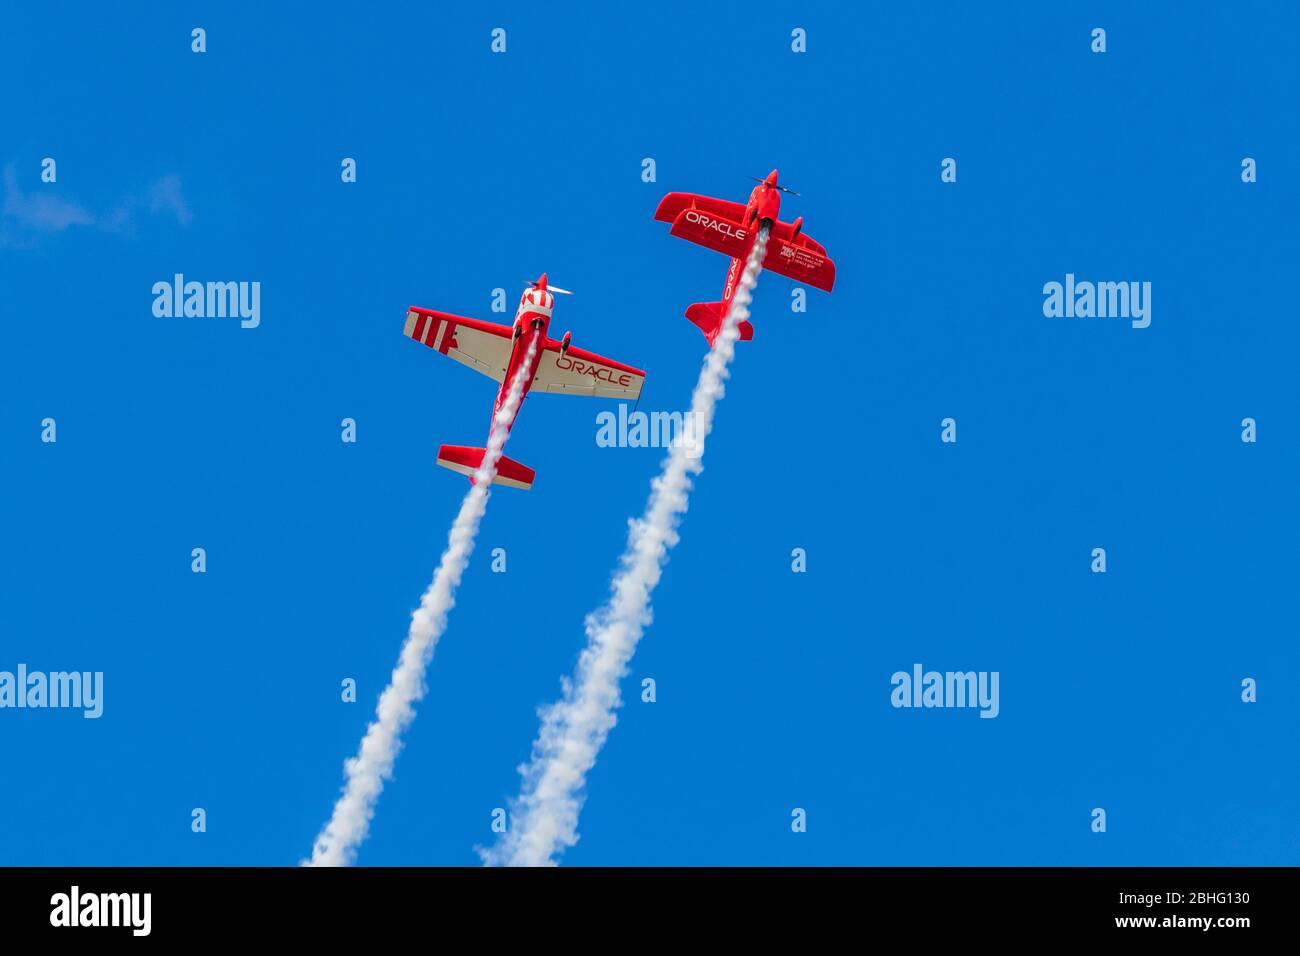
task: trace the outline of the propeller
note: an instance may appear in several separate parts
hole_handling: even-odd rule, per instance
[[[783,192],[796,196],[800,196],[800,193],[779,184],[773,184],[775,188]],[[766,183],[765,179],[750,176],[750,178],[759,183]]]
[[[569,295],[575,294],[569,290],[563,289],[547,283],[546,290],[555,293]],[[536,288],[539,283],[535,280],[525,280],[525,286],[528,288]]]

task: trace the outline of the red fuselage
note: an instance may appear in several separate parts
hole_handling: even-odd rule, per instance
[[[804,233],[802,216],[789,223],[780,221],[781,192],[797,194],[778,183],[775,169],[753,189],[746,204],[688,192],[670,192],[660,200],[654,219],[672,224],[671,235],[726,255],[730,261],[721,302],[694,302],[687,307],[685,317],[702,331],[712,347],[716,344],[729,318],[745,265],[752,256],[759,233],[767,232],[765,251],[758,267],[828,292],[834,285],[835,265],[821,245]],[[753,337],[753,325],[743,317],[737,323],[737,341],[750,341]]]
[[[746,262],[757,236],[759,226],[770,225],[778,220],[779,216],[781,192],[776,188],[777,171],[773,170],[768,177],[758,184],[752,191],[745,209],[743,222],[747,230],[743,256],[731,258],[726,279],[722,301],[724,315],[728,312]]]
[[[554,296],[546,287],[546,276],[544,273],[538,283],[523,293],[513,325],[513,344],[504,379],[500,385],[494,404],[492,418],[493,423],[505,402],[512,383],[521,370],[528,355],[530,344],[536,342],[531,361],[524,372],[523,389],[520,400],[507,426],[507,431],[512,427],[535,378],[541,360],[554,305]]]

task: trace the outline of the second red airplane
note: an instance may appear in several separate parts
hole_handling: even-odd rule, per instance
[[[770,237],[762,268],[829,292],[835,281],[835,266],[823,246],[802,232],[802,216],[789,224],[778,219],[781,193],[799,194],[777,184],[778,170],[774,170],[752,190],[747,205],[690,193],[673,192],[662,198],[655,215],[656,220],[672,223],[671,234],[732,257],[720,302],[691,304],[685,316],[701,329],[712,346],[720,332],[750,252],[761,226],[770,227]],[[739,328],[741,341],[751,341],[754,331],[749,321],[741,321]]]

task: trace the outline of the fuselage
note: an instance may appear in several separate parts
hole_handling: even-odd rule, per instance
[[[492,422],[496,422],[496,417],[505,403],[512,383],[521,370],[528,355],[530,345],[536,341],[528,367],[522,373],[524,377],[521,398],[506,426],[508,431],[516,420],[535,377],[541,360],[554,305],[554,295],[546,289],[546,278],[544,274],[539,283],[523,292],[513,325],[513,344],[504,379],[500,385],[493,409]]]
[[[774,169],[770,175],[753,189],[749,198],[742,221],[747,230],[743,256],[731,259],[726,279],[722,301],[724,316],[728,311],[737,288],[746,262],[755,242],[760,226],[769,226],[779,218],[780,192],[776,187],[777,173]]]

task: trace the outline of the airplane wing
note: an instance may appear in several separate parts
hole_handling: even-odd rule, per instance
[[[762,268],[830,292],[835,279],[835,266],[819,243],[802,234],[793,236],[790,223],[778,223],[773,226]],[[725,219],[689,206],[679,212],[673,222],[671,234],[735,258],[746,256],[751,231],[736,221]]]
[[[441,312],[412,307],[407,312],[404,334],[413,339],[497,381],[503,383],[512,347],[512,327]]]
[[[677,214],[670,231],[671,235],[679,237],[734,258],[743,258],[747,251],[747,241],[752,233],[737,219],[733,220],[689,206]]]
[[[562,355],[559,340],[548,339],[539,363],[532,387],[532,391],[628,399],[634,401],[638,399],[645,379],[646,372],[576,347],[571,347]]]
[[[655,220],[673,223],[684,210],[692,208],[735,222],[742,221],[746,206],[742,204],[691,193],[673,192],[668,194],[661,200],[655,215]]]
[[[835,263],[824,255],[824,249],[810,240],[806,244],[799,241],[806,238],[801,234],[792,241],[774,235],[770,237],[762,268],[828,292],[832,289],[835,278]]]
[[[826,252],[824,246],[815,240],[805,232],[801,231],[796,237],[793,233],[793,223],[778,221],[772,225],[771,238],[778,238],[810,249],[825,258]]]

